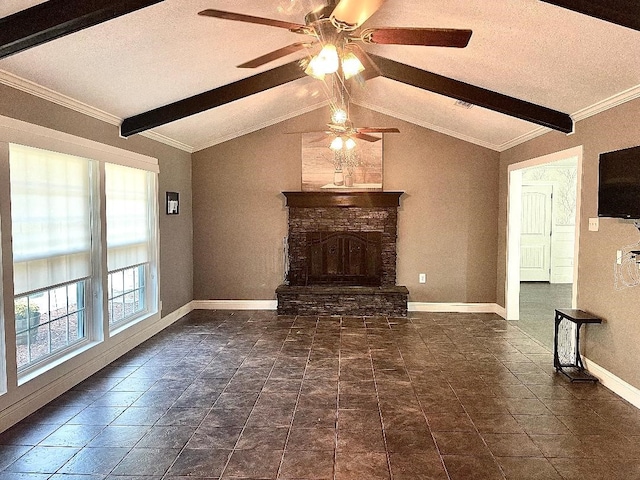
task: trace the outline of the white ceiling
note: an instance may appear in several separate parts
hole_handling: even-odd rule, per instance
[[[239,69],[234,66],[278,48],[306,38],[283,29],[198,16],[197,11],[212,8],[304,24],[304,14],[322,4],[322,0],[278,0],[259,2],[252,0],[168,0],[0,60],[0,81],[116,124],[128,117],[232,82],[305,56],[303,51],[254,70]],[[366,46],[370,52],[432,72],[567,113],[577,120],[640,95],[640,32],[583,15],[536,0],[388,0],[364,26],[394,26],[470,28],[474,33],[466,49],[388,45]],[[354,93],[353,103],[499,151],[547,131],[540,126],[477,107],[467,109],[456,106],[453,100],[379,76]],[[326,105],[330,89],[317,79],[305,78],[154,129],[146,135],[193,152]],[[42,2],[35,0],[4,0],[0,5],[0,18]]]

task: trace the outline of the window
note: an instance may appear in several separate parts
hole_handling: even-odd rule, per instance
[[[134,168],[101,160],[94,160],[10,143],[9,154],[13,254],[16,358],[19,379],[26,379],[38,374],[95,342],[102,341],[108,327],[114,330],[157,313],[157,216],[156,183],[157,169],[138,162]],[[100,198],[104,198],[104,214],[101,214]]]
[[[10,150],[11,207],[14,269],[14,284],[16,323],[17,361],[19,369],[24,369],[87,339],[86,328],[87,287],[91,280],[92,270],[92,221],[91,216],[92,202],[90,161],[83,158],[12,144]]]
[[[110,326],[115,327],[132,320],[147,312],[148,296],[154,293],[147,290],[148,278],[152,273],[150,267],[153,232],[151,220],[153,213],[150,207],[153,202],[152,188],[153,175],[143,170],[107,163],[105,169],[106,210],[107,216],[108,309]]]
[[[18,369],[22,369],[68,347],[85,338],[85,328],[86,282],[82,280],[64,285],[49,289],[45,289],[25,296],[16,297],[15,302],[17,362]]]
[[[109,273],[108,281],[109,285],[108,290],[108,297],[109,321],[110,325],[116,325],[128,320],[133,319],[141,313],[146,311],[146,298],[145,279],[147,270],[146,265],[140,265],[135,267],[124,269]]]

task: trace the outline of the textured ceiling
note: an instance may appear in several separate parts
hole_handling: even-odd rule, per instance
[[[301,23],[306,13],[323,3],[310,0],[280,0],[260,2],[245,0],[168,0],[0,60],[0,81],[118,124],[122,119],[198,94],[305,56],[302,51],[254,70],[238,69],[236,65],[305,38],[283,29],[198,16],[196,12],[211,8]],[[364,26],[388,26],[470,28],[474,33],[466,49],[388,45],[366,46],[370,52],[429,71],[567,113],[578,120],[607,107],[640,96],[640,32],[583,15],[536,0],[388,0]],[[499,151],[546,131],[543,127],[475,106],[469,109],[457,106],[454,100],[379,76],[353,92],[353,103]],[[326,105],[331,88],[320,81],[306,78],[152,129],[150,135],[189,151],[196,151]],[[0,18],[42,2],[29,0],[4,0],[0,5]]]

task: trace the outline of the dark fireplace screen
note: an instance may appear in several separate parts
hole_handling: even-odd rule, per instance
[[[371,286],[380,286],[382,269],[381,252],[382,232],[307,232],[307,285],[333,284]]]

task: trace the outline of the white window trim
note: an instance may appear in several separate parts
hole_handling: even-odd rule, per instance
[[[112,337],[117,335],[128,328],[145,320],[160,312],[159,299],[160,290],[159,267],[159,251],[160,247],[159,222],[159,209],[157,200],[149,203],[149,218],[156,219],[151,226],[149,243],[152,248],[149,253],[147,279],[151,282],[146,282],[145,295],[147,304],[146,311],[129,319],[129,321],[119,322],[113,325],[109,324],[108,315],[108,296],[105,288],[105,292],[104,299],[105,303],[104,310],[106,319],[105,324],[105,334]],[[157,177],[149,182],[151,182],[149,190],[150,196],[156,200],[158,197],[158,181]],[[109,272],[105,264],[105,282]],[[104,178],[104,168],[101,168],[102,178]],[[155,282],[156,288],[149,288]],[[106,239],[104,243],[106,249]]]
[[[15,143],[82,157],[100,161],[118,164],[150,171],[155,173],[159,173],[158,159],[72,135],[0,115],[0,142]]]
[[[0,352],[6,360],[5,365],[5,375],[0,371],[0,394],[9,391],[13,397],[13,389],[38,378],[47,372],[46,378],[42,378],[35,383],[47,382],[51,377],[48,373],[69,361],[72,369],[82,360],[77,357],[130,326],[140,323],[149,318],[160,316],[159,296],[160,292],[159,265],[159,210],[157,201],[152,201],[150,207],[154,213],[153,238],[152,243],[154,247],[150,260],[151,264],[150,276],[155,282],[150,312],[129,324],[110,332],[106,307],[106,288],[102,288],[102,295],[96,295],[96,289],[90,286],[90,293],[93,297],[94,332],[87,324],[88,341],[66,355],[63,353],[48,364],[25,375],[16,373],[15,353],[15,348],[0,344]],[[104,178],[104,163],[112,163],[144,170],[157,174],[159,173],[158,159],[66,133],[0,115],[0,150],[4,145],[8,156],[8,145],[14,143],[82,157],[97,161],[101,173],[100,178]],[[100,231],[100,242],[93,242],[97,249],[106,248],[105,225],[106,220],[103,215],[104,196],[95,203],[100,220],[94,223]],[[2,255],[6,275],[0,277],[13,276],[12,262],[7,261],[7,255]],[[4,282],[4,297],[13,298],[13,286],[11,282]],[[106,255],[99,276],[106,283]],[[158,182],[156,177],[151,198],[158,199]],[[5,321],[4,332],[15,333],[14,327],[8,328]],[[3,222],[4,227],[11,231],[11,221]],[[6,242],[6,230],[1,237]],[[10,211],[1,209],[10,217]],[[102,316],[96,315],[101,307]],[[6,389],[2,390],[3,378]],[[99,192],[103,192],[103,185],[100,186]]]
[[[0,242],[0,397],[6,393],[7,393],[7,360],[6,362],[7,354],[5,335],[5,326],[4,303],[2,279],[4,278],[2,274],[3,270],[2,266],[1,241]],[[2,238],[1,231],[1,221],[0,224],[0,239]]]

